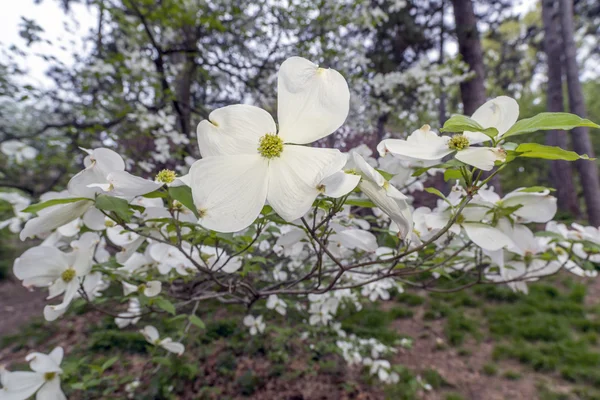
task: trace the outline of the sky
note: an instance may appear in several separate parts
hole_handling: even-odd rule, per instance
[[[44,43],[38,43],[33,45],[28,49],[30,54],[22,64],[29,72],[26,79],[34,83],[48,87],[52,82],[44,76],[48,64],[35,54],[45,53],[52,54],[67,64],[71,64],[73,49],[83,49],[83,41],[81,40],[95,24],[96,18],[91,9],[81,4],[73,4],[69,15],[65,14],[56,0],[44,0],[39,4],[35,4],[33,0],[0,0],[1,11],[0,16],[0,42],[3,47],[14,44],[23,49],[26,49],[26,41],[19,36],[19,26],[21,22],[21,17],[32,19],[44,29],[45,33],[41,35],[44,39],[48,39],[60,46],[54,46]],[[65,22],[69,26],[70,34],[65,27]],[[0,53],[0,57],[6,57],[5,55]],[[61,45],[65,49],[60,49]]]

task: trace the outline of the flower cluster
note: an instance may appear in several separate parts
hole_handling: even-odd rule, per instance
[[[243,321],[250,335],[268,334],[267,318],[300,314],[309,327],[336,326],[336,319],[344,309],[360,310],[363,303],[389,300],[395,293],[415,287],[425,290],[451,274],[467,287],[477,283],[507,284],[513,290],[527,293],[527,283],[564,270],[582,276],[595,277],[594,264],[600,263],[600,233],[597,228],[573,224],[570,229],[553,221],[557,208],[550,188],[520,188],[500,197],[489,184],[492,177],[517,157],[579,159],[575,153],[530,143],[517,146],[507,141],[508,137],[543,129],[595,124],[568,114],[552,117],[552,125],[535,116],[522,124],[516,100],[502,96],[485,103],[471,117],[453,116],[442,129],[454,135],[439,135],[426,124],[404,139],[385,138],[377,147],[379,159],[364,145],[348,152],[308,145],[337,131],[348,116],[350,93],[346,80],[335,70],[322,68],[303,58],[293,57],[282,63],[278,78],[278,124],[264,109],[240,103],[215,110],[197,126],[198,143],[202,159],[194,161],[187,176],[168,170],[154,171],[156,178],[148,179],[131,174],[123,157],[105,146],[85,151],[84,169],[70,179],[66,191],[45,193],[37,205],[12,192],[1,195],[12,204],[15,216],[2,224],[25,239],[35,237],[44,241],[24,252],[14,263],[13,273],[27,287],[47,288],[51,302],[42,312],[48,321],[61,318],[77,298],[114,317],[114,324],[122,329],[133,329],[141,320],[156,321],[168,313],[188,317],[178,340],[163,336],[152,324],[138,331],[158,350],[183,355],[185,338],[191,324],[203,325],[197,314],[201,302],[215,301],[259,308],[260,315],[250,309]],[[363,365],[382,381],[393,383],[399,379],[389,362],[381,357],[392,350],[371,339],[344,335],[338,328],[338,346],[346,361]],[[24,397],[16,394],[12,398],[26,398],[38,390],[57,390],[62,350],[45,355],[54,361],[41,369],[31,358],[36,375]],[[424,187],[428,177],[439,174],[454,184],[447,191]],[[438,197],[436,207],[419,206],[415,195],[424,190]],[[3,391],[16,391],[15,376],[5,372],[2,379]],[[165,116],[148,124],[171,124]],[[110,292],[118,298],[97,300]],[[114,299],[115,308],[105,308]]]

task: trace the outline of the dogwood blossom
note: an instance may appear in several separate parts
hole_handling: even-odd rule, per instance
[[[143,328],[140,332],[150,344],[158,346],[163,348],[168,351],[176,354],[180,356],[184,353],[185,349],[184,345],[182,343],[173,341],[170,337],[165,338],[161,340],[158,331],[154,326],[148,325]]]
[[[37,400],[67,400],[60,386],[60,376],[63,372],[60,366],[63,358],[64,352],[62,347],[57,347],[48,354],[38,353],[39,352],[30,353],[26,358],[32,371],[20,371],[10,372],[0,367],[0,382],[2,386],[0,390],[0,399],[5,400],[26,400],[35,394]]]
[[[258,216],[266,201],[285,221],[292,221],[304,215],[320,192],[318,186],[323,179],[340,170],[346,162],[345,156],[337,150],[302,146],[329,135],[341,126],[347,116],[349,107],[349,89],[343,77],[335,70],[321,68],[307,60],[299,57],[291,57],[282,64],[278,76],[278,112],[279,132],[272,117],[265,111],[257,107],[246,105],[233,105],[213,111],[208,118],[198,125],[198,140],[201,154],[204,158],[194,163],[190,170],[194,202],[200,215],[200,224],[206,228],[223,232],[234,232],[248,227]]]
[[[265,329],[266,325],[263,321],[263,317],[261,316],[254,317],[253,315],[247,315],[243,320],[244,325],[248,327],[249,329],[250,334],[254,336],[255,335],[259,333],[263,333]]]

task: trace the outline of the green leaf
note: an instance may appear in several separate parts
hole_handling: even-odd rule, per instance
[[[357,199],[349,199],[347,200],[346,200],[345,204],[353,206],[356,206],[366,208],[373,208],[377,207],[374,203],[369,200]]]
[[[173,315],[175,315],[176,311],[175,307],[169,300],[162,298],[158,298],[154,299],[153,304],[154,304],[163,310]]]
[[[134,212],[130,210],[129,203],[124,199],[118,198],[105,195],[98,195],[96,199],[95,205],[98,209],[106,211],[113,212],[125,222],[129,222]]]
[[[201,329],[205,329],[206,328],[204,323],[200,318],[195,315],[190,315],[189,318],[190,323],[191,323]]]
[[[576,115],[568,113],[541,113],[533,117],[521,120],[516,123],[502,136],[504,138],[542,130],[569,130],[578,127],[585,127],[600,128],[600,126],[589,120],[581,118]]]
[[[555,191],[557,189],[552,188],[548,188],[543,186],[532,186],[534,187],[529,187],[518,190],[518,192],[528,193],[532,193],[541,192],[548,190],[551,192]]]
[[[113,357],[104,362],[101,367],[102,371],[104,371],[112,366],[119,358],[119,356],[114,356],[116,357]]]
[[[589,160],[588,155],[579,155],[572,151],[565,150],[559,147],[553,146],[549,146],[533,143],[525,143],[519,145],[516,150],[520,157],[536,158],[554,160],[562,160],[573,161],[581,159]]]
[[[70,198],[54,199],[39,203],[33,204],[22,210],[22,212],[31,213],[36,213],[45,208],[57,205],[71,203],[79,201],[93,201],[88,198],[76,197],[78,198]]]
[[[176,187],[172,187],[168,188],[170,196],[174,199],[178,201],[193,212],[196,217],[199,217],[198,211],[195,205],[193,200],[191,188],[187,186],[184,185]]]
[[[444,172],[444,179],[446,182],[450,180],[459,179],[463,178],[462,177],[462,172],[461,174],[460,170],[453,169],[449,169],[445,171]]]
[[[463,115],[456,114],[453,115],[445,122],[443,127],[439,132],[462,132],[466,131],[473,132],[481,132],[490,137],[493,138],[498,135],[498,130],[492,127],[488,128],[482,127],[479,123],[475,121],[470,118]]]
[[[380,173],[384,178],[384,179],[388,181],[392,179],[394,176],[393,174],[386,172],[380,169],[376,169],[376,171]]]
[[[428,188],[423,189],[429,193],[434,194],[443,199],[445,199],[445,196],[437,189],[432,187],[428,187]]]

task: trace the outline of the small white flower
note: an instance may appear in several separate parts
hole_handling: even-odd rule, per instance
[[[170,337],[165,338],[161,340],[158,331],[154,326],[149,325],[140,330],[140,332],[150,344],[154,345],[159,346],[170,352],[174,353],[180,356],[184,353],[185,349],[184,345],[182,343],[173,341]]]
[[[243,320],[244,325],[248,327],[250,331],[250,334],[254,336],[258,333],[263,333],[265,329],[266,326],[263,320],[262,316],[255,317],[251,315],[247,315]]]

